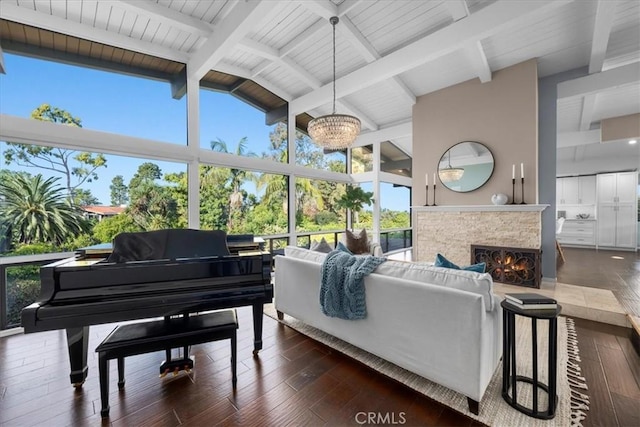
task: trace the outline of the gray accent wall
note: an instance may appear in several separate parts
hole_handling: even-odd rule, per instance
[[[542,273],[544,279],[557,279],[556,263],[555,235],[556,189],[557,114],[557,84],[564,81],[570,80],[588,75],[588,67],[584,67],[552,75],[538,80],[538,175],[539,203],[551,205],[542,212]]]

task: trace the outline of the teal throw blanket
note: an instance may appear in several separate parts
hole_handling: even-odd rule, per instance
[[[340,250],[334,250],[328,254],[322,265],[322,276],[320,294],[320,303],[323,313],[327,316],[350,320],[366,318],[366,311],[364,277],[387,259],[368,255],[364,256],[355,256]]]

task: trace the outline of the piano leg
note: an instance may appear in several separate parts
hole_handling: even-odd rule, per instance
[[[85,326],[83,327],[66,329],[68,349],[71,369],[70,378],[71,382],[74,387],[82,387],[88,373],[87,362],[87,358],[89,335],[89,326]]]
[[[263,303],[254,303],[253,306],[254,335],[254,346],[253,355],[256,356],[262,347],[262,339],[263,317]]]

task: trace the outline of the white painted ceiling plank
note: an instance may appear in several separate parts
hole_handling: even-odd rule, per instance
[[[336,84],[338,92],[343,96],[359,91],[376,83],[414,68],[420,65],[438,58],[458,49],[466,43],[485,38],[516,25],[523,25],[541,14],[570,2],[569,0],[561,0],[549,1],[542,1],[522,3],[510,1],[492,4],[464,19],[446,27],[441,30],[426,36],[371,63],[337,80]],[[296,113],[310,110],[329,101],[332,95],[332,85],[326,85],[318,89],[293,100],[291,108]]]
[[[188,65],[187,71],[190,78],[200,79],[211,69],[228,53],[234,48],[236,44],[260,22],[264,20],[270,20],[273,14],[278,8],[273,6],[275,2],[263,0],[248,2],[241,2],[236,5],[226,19],[219,24],[215,29],[215,34],[197,51],[192,55]]]
[[[474,41],[465,45],[465,50],[468,58],[481,82],[484,83],[491,81],[492,77],[492,72],[487,60],[485,53],[480,40]]]
[[[48,15],[11,4],[3,2],[0,12],[0,18],[22,23],[79,38],[150,55],[179,62],[186,63],[188,58],[186,54],[151,43],[133,39],[129,37],[64,19]]]
[[[370,118],[361,111],[354,106],[348,102],[344,100],[336,100],[337,108],[340,107],[339,109],[344,113],[352,115],[358,118],[365,129],[366,128],[375,131],[379,129],[379,126]],[[337,111],[338,115],[341,113]]]
[[[583,98],[583,102],[581,115],[580,122],[580,131],[586,131],[590,130],[596,104],[597,98],[597,94],[588,94]]]
[[[608,1],[600,0],[598,2],[595,20],[593,37],[589,67],[590,74],[602,71],[607,49],[609,38],[613,24],[615,11],[617,5],[617,1]]]
[[[580,145],[591,144],[596,143],[600,143],[601,137],[601,129],[593,129],[595,130],[572,132],[559,132],[557,136],[557,148],[570,147]]]
[[[280,55],[285,56],[292,52],[292,51],[306,42],[316,34],[321,31],[326,27],[326,20],[322,19],[318,19],[314,24],[307,28],[294,38],[288,43],[280,49]]]
[[[181,30],[197,34],[204,37],[209,37],[213,31],[213,27],[209,24],[200,20],[170,8],[165,7],[153,2],[146,0],[111,0],[111,2],[126,10],[130,11],[161,22],[170,26],[175,27]]]
[[[339,20],[342,25],[338,24],[337,28],[341,35],[345,37],[350,44],[361,54],[367,63],[369,63],[381,58],[381,56],[369,41],[368,41],[347,16],[344,16]],[[398,90],[406,96],[407,100],[413,104],[416,99],[414,94],[398,76],[394,76],[392,79]]]

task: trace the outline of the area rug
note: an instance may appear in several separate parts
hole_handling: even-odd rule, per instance
[[[480,403],[479,416],[468,412],[467,400],[465,396],[401,368],[393,364],[306,324],[286,314],[280,322],[332,348],[353,358],[375,370],[467,416],[490,426],[543,426],[547,427],[564,426],[581,426],[589,406],[586,381],[581,375],[579,364],[580,360],[576,334],[573,319],[560,317],[558,323],[558,369],[557,394],[559,400],[555,417],[550,420],[541,420],[527,416],[508,405],[501,396],[502,374],[502,365],[499,364]],[[516,315],[517,347],[517,354],[522,355],[531,353],[531,323],[524,318]],[[538,355],[539,365],[541,381],[548,385],[546,367],[547,355],[546,351],[547,343],[546,327],[538,326]],[[518,383],[518,402],[531,407],[532,391],[530,385]],[[531,357],[517,357],[517,374],[531,377]],[[265,314],[277,320],[276,311],[272,304],[267,304],[264,310]],[[539,393],[539,408],[547,408],[547,393]]]

